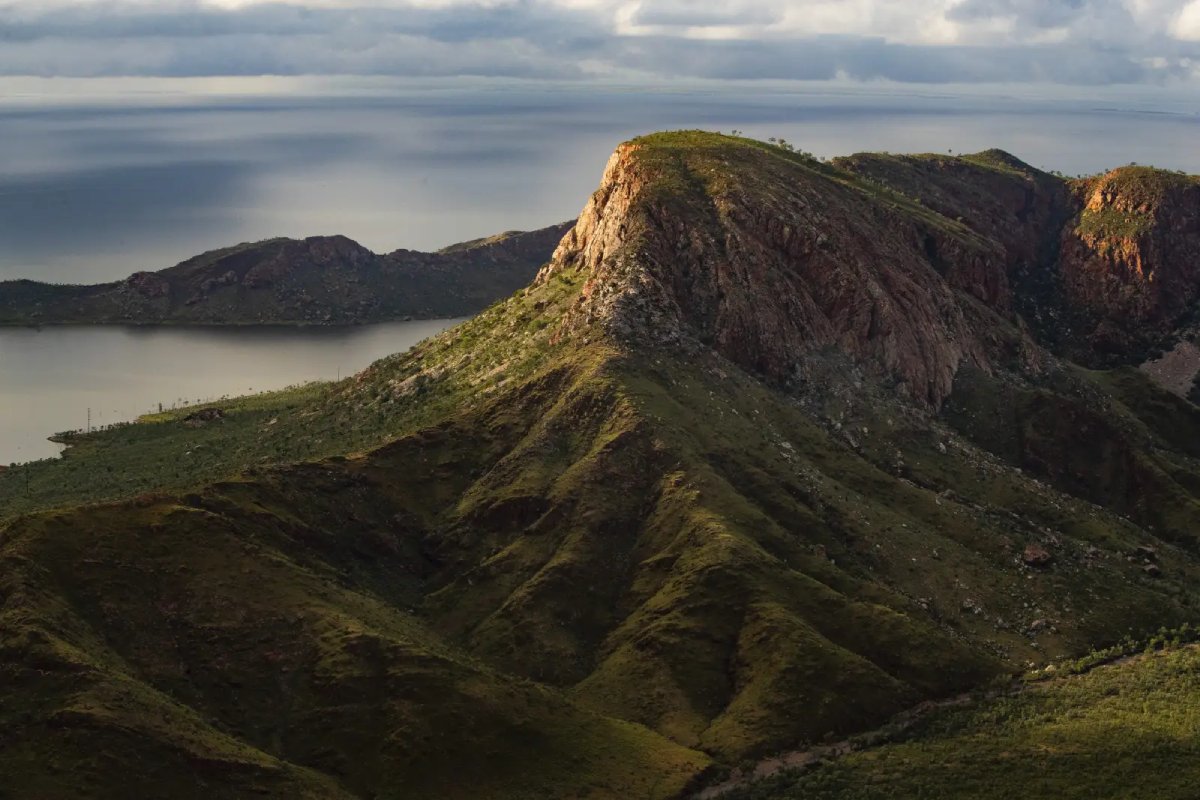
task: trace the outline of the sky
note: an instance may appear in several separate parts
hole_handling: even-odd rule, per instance
[[[276,75],[289,76],[371,75],[405,77],[483,77],[540,80],[659,82],[682,79],[724,80],[885,81],[908,83],[1018,83],[1078,86],[1145,85],[1200,87],[1200,0],[453,0],[19,0],[0,0],[0,76],[91,77],[134,76],[164,78]]]

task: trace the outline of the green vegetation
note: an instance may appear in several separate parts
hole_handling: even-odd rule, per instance
[[[672,797],[707,760],[639,727],[582,710],[553,690],[497,674],[429,632],[400,606],[411,587],[401,552],[379,564],[390,543],[381,531],[331,538],[294,520],[319,508],[327,523],[339,517],[336,480],[305,506],[273,518],[237,485],[209,492],[194,506],[162,499],[41,517],[0,535],[0,592],[7,599],[0,614],[0,671],[5,689],[0,711],[4,790],[20,797],[94,795],[272,797]]]
[[[336,797],[673,798],[744,761],[869,730],[919,703],[1007,682],[1033,667],[1079,672],[1129,651],[1128,642],[1196,617],[1200,571],[1193,534],[1200,522],[1200,454],[1186,432],[1200,429],[1200,411],[1130,371],[1092,372],[1052,361],[1024,370],[1032,348],[1024,331],[971,294],[958,308],[989,329],[990,369],[963,369],[942,410],[920,405],[872,362],[833,346],[786,353],[792,374],[774,381],[724,340],[742,335],[744,318],[723,316],[737,300],[758,312],[782,286],[738,298],[778,249],[825,252],[770,222],[820,212],[818,234],[840,225],[838,246],[867,241],[884,226],[897,247],[916,247],[911,273],[936,280],[1004,253],[1002,201],[972,206],[980,196],[1062,183],[1004,156],[862,156],[833,166],[774,144],[686,131],[636,139],[632,159],[646,185],[620,222],[627,241],[592,273],[570,258],[468,322],[346,380],[230,401],[208,420],[178,410],[72,440],[66,457],[0,472],[0,686],[0,789],[22,796],[94,795]],[[1192,706],[1168,707],[1193,688],[1191,650],[1034,683],[1025,693],[933,715],[902,741],[752,791],[836,797],[936,796],[962,775],[963,752],[986,768],[960,787],[985,793],[1024,777],[1035,795],[1052,796],[1077,769],[1126,787],[1135,777],[1169,797],[1177,776],[1152,772],[1186,762]],[[724,328],[673,310],[668,284],[700,277],[665,269],[693,246],[714,260],[740,257],[713,292],[731,303],[706,309]],[[703,238],[723,213],[762,216],[716,243]],[[793,289],[784,322],[835,283]],[[1144,723],[1145,736],[1118,739],[1113,722]],[[1027,763],[1046,767],[1041,785],[1012,767]]]
[[[211,406],[224,410],[224,418],[198,424],[183,421],[195,408],[187,407],[143,418],[138,424],[121,425],[88,434],[60,434],[58,438],[69,446],[62,458],[20,464],[0,473],[0,519],[25,512],[129,497],[153,490],[185,490],[266,464],[302,460],[341,453],[349,448],[379,441],[385,430],[376,417],[332,417],[314,412],[335,390],[332,384],[312,384],[291,389],[235,399]]]
[[[562,316],[565,301],[578,289],[578,275],[562,271],[535,299],[520,293],[489,308],[474,319],[417,346],[411,353],[379,361],[365,375],[371,380],[349,378],[337,383],[317,383],[208,405],[223,410],[222,419],[197,424],[185,420],[197,408],[189,407],[143,417],[138,423],[85,434],[66,434],[62,440],[71,444],[62,458],[16,465],[0,473],[0,519],[30,511],[126,498],[150,491],[184,491],[268,465],[318,459],[366,451],[455,412],[501,387],[529,376],[546,363],[553,331],[550,323]],[[486,334],[502,321],[509,336],[489,338]]]
[[[987,246],[986,242],[958,220],[925,207],[918,195],[910,195],[886,183],[845,168],[845,159],[822,162],[809,153],[773,143],[694,130],[685,130],[651,134],[636,138],[631,143],[639,146],[641,161],[656,168],[654,190],[674,203],[687,196],[719,199],[740,193],[760,193],[780,185],[804,186],[811,183],[824,191],[851,190],[853,199],[881,205],[897,213],[952,236],[969,246],[980,248]],[[770,155],[775,160],[763,160],[762,154]]]
[[[1200,177],[1185,175],[1165,170],[1139,166],[1130,166],[1078,182],[1080,189],[1089,194],[1095,192],[1119,198],[1118,202],[1105,204],[1097,208],[1088,207],[1081,212],[1076,230],[1079,235],[1100,238],[1135,238],[1153,230],[1156,213],[1171,193],[1200,185]]]
[[[1039,171],[1007,152],[1002,150],[993,148],[973,154],[966,154],[959,157],[962,161],[996,170],[1016,176],[1023,177],[1039,174]]]
[[[1149,212],[1130,210],[1114,207],[1106,207],[1098,210],[1086,209],[1081,213],[1076,231],[1083,236],[1107,238],[1135,238],[1152,229],[1154,222],[1153,216]]]
[[[949,797],[979,800],[1019,797],[1074,798],[1117,797],[1185,800],[1194,797],[1198,773],[1196,730],[1200,719],[1200,650],[1191,647],[1170,649],[1090,671],[1085,675],[1054,679],[1035,684],[1022,693],[937,712],[918,724],[902,741],[856,752],[818,767],[803,775],[782,775],[721,796],[727,800],[882,800],[886,798]]]

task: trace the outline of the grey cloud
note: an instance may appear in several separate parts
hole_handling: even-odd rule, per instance
[[[537,38],[547,35],[557,35],[576,26],[586,29],[597,24],[596,15],[525,0],[508,6],[465,5],[443,8],[314,8],[292,3],[265,3],[230,9],[168,1],[152,7],[119,3],[79,7],[59,7],[36,13],[19,6],[0,7],[0,42],[33,41],[50,38],[72,39],[145,38],[201,39],[237,36],[291,37],[296,36],[337,36],[354,32],[390,33],[420,36],[447,42],[478,39]]]
[[[1149,82],[1174,73],[1171,68],[1153,69],[1128,54],[1078,46],[973,47],[959,46],[907,46],[890,44],[880,39],[829,37],[797,41],[775,42],[690,42],[660,38],[621,43],[622,58],[646,71],[718,79],[778,79],[827,80],[841,75],[860,80],[886,79],[912,83],[1027,82],[1054,82],[1085,85]]]
[[[647,4],[639,7],[631,20],[641,26],[682,27],[744,26],[753,25],[765,25],[777,22],[783,17],[780,11],[760,4],[744,5],[740,7],[726,5],[720,8],[714,8],[696,3],[680,2],[660,3],[652,5]]]
[[[1085,14],[1094,13],[1098,6],[1104,6],[1106,11],[1112,7],[1120,7],[1120,3],[1114,0],[1022,0],[964,0],[948,11],[948,18],[959,21],[972,21],[1002,17],[1012,17],[1032,26],[1041,28],[1056,27],[1069,24]]]
[[[947,18],[953,21],[970,24],[997,19],[1011,20],[1014,26],[1013,36],[1019,40],[1023,36],[1051,29],[1065,29],[1069,40],[1083,42],[1124,43],[1128,48],[1150,36],[1149,32],[1141,30],[1123,0],[963,0],[947,12]]]
[[[273,3],[223,9],[179,1],[154,6],[111,4],[43,10],[22,6],[0,7],[0,75],[116,76],[311,75],[487,76],[538,79],[586,79],[600,73],[657,77],[820,80],[840,76],[913,82],[1046,82],[1092,84],[1152,82],[1192,75],[1185,59],[1200,60],[1200,46],[1157,35],[1129,36],[1132,21],[1120,0],[965,0],[952,8],[949,17],[964,24],[1002,17],[1015,19],[1021,30],[1067,27],[1074,33],[1057,45],[1008,44],[935,46],[907,45],[865,36],[792,37],[757,40],[696,40],[666,35],[637,37],[617,34],[602,11],[565,8],[546,1],[525,0],[505,5],[457,5],[446,8],[311,8],[295,3]],[[763,25],[775,21],[775,12],[760,2],[714,11],[711,5],[675,0],[643,4],[633,23],[660,28]]]

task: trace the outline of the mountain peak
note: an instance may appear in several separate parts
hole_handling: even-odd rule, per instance
[[[992,148],[972,154],[961,156],[963,160],[979,164],[984,164],[1013,170],[1023,173],[1030,174],[1042,172],[1014,155],[1004,150],[997,148]]]
[[[1046,357],[1039,344],[1089,362],[1121,357],[1135,363],[1147,344],[1122,321],[1155,318],[1154,336],[1169,337],[1182,312],[1179,303],[1144,300],[1138,292],[1107,296],[1141,269],[1156,257],[1151,252],[1110,263],[1113,249],[1101,241],[1119,220],[1143,223],[1166,237],[1158,247],[1191,253],[1194,179],[1159,170],[1126,167],[1080,185],[1041,171],[996,148],[968,156],[860,154],[826,163],[784,146],[699,131],[679,131],[642,136],[618,146],[575,228],[564,238],[539,282],[566,268],[579,268],[587,283],[563,330],[599,322],[624,341],[686,343],[707,347],[776,385],[799,385],[820,371],[821,354],[836,350],[895,383],[900,393],[936,407],[950,394],[959,368],[1039,370]],[[1173,207],[1171,224],[1157,224],[1148,208]],[[1189,282],[1190,273],[1179,258],[1171,257],[1172,273]],[[1194,298],[1190,288],[1176,292],[1185,306]]]
[[[1079,214],[1064,235],[1061,264],[1067,294],[1089,325],[1091,346],[1100,351],[1122,353],[1151,346],[1170,345],[1181,336],[1177,330],[1200,295],[1200,177],[1130,164],[1075,183]]]
[[[777,384],[803,383],[814,359],[826,348],[836,348],[897,379],[903,391],[920,400],[937,403],[949,393],[957,369],[964,361],[987,369],[992,359],[972,320],[976,311],[957,301],[963,291],[990,305],[1004,306],[1009,289],[997,247],[960,222],[937,213],[888,187],[781,147],[745,139],[688,131],[640,137],[619,147],[610,160],[600,186],[542,274],[541,281],[567,267],[581,268],[588,280],[569,326],[600,319],[624,338],[698,342]]]

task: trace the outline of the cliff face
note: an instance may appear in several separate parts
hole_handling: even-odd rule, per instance
[[[1200,292],[1200,179],[1141,167],[1125,167],[1076,184],[1074,188],[1083,210],[1063,233],[1062,268],[1065,292],[1071,304],[1079,311],[1087,343],[1098,355],[1118,358],[1130,356],[1171,332],[1186,320]]]
[[[804,382],[812,355],[831,347],[895,380],[902,393],[937,406],[948,396],[960,367],[1040,369],[1047,349],[1088,363],[1139,362],[1149,340],[1171,338],[1200,293],[1200,183],[1156,170],[1119,170],[1100,179],[1072,185],[997,150],[966,157],[859,155],[824,164],[777,148],[687,133],[650,136],[624,145],[613,155],[599,189],[538,280],[567,267],[580,267],[589,277],[573,323],[602,319],[624,336],[698,342],[780,385]]]
[[[433,254],[403,250],[380,256],[344,236],[312,237],[302,240],[277,239],[212,251],[160,272],[139,272],[120,282],[95,286],[56,286],[25,281],[0,283],[0,324],[111,323],[158,324],[350,324],[412,318],[466,316],[527,284],[571,224],[567,223],[528,233],[514,232],[458,245]]]
[[[563,268],[581,268],[589,277],[575,314],[578,320],[604,319],[621,335],[708,343],[729,359],[780,384],[804,382],[808,356],[834,347],[898,379],[904,392],[935,404],[948,395],[958,366],[967,362],[987,369],[998,354],[998,343],[972,322],[979,311],[960,299],[962,293],[1001,313],[1007,309],[1010,293],[1002,248],[956,221],[936,214],[879,184],[772,148],[717,143],[709,147],[678,148],[671,139],[651,138],[624,145],[609,163],[602,184],[539,278],[543,282]]]

